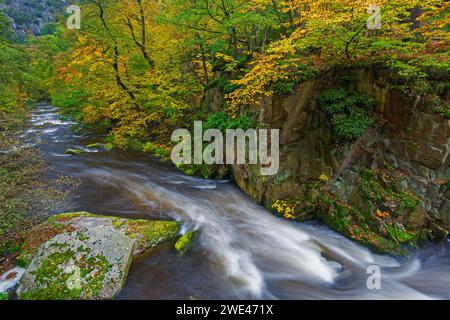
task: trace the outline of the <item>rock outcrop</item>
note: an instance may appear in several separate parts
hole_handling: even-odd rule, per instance
[[[22,299],[85,299],[89,300],[98,299],[112,299],[123,287],[132,261],[134,241],[111,227],[99,226],[95,228],[60,234],[40,247],[22,279],[17,294]]]
[[[26,271],[20,282],[17,294],[20,299],[54,300],[79,299],[112,299],[124,286],[133,257],[162,242],[176,237],[179,231],[179,226],[177,222],[162,221],[130,220],[112,217],[98,216],[83,212],[54,216],[31,232],[30,236],[23,246],[21,255],[18,259],[18,263],[27,267]]]
[[[49,0],[45,1],[37,0],[6,0],[0,4],[0,10],[6,13],[7,16],[11,18],[12,22],[12,27],[18,37],[25,37],[27,32],[31,32],[32,34],[39,35],[46,32],[45,26],[55,21],[56,16],[64,15],[67,7],[71,4],[78,3],[78,1],[71,1]]]
[[[341,72],[325,74],[316,79],[303,83],[290,95],[266,97],[255,109],[259,123],[268,127],[281,129],[281,147],[280,172],[275,176],[262,177],[258,166],[240,165],[233,166],[233,174],[238,185],[257,201],[269,208],[278,200],[289,200],[297,206],[297,219],[320,218],[332,227],[354,239],[360,241],[384,252],[391,252],[402,243],[424,239],[440,240],[446,237],[450,228],[450,155],[450,121],[441,113],[436,112],[432,99],[438,98],[448,104],[448,89],[442,88],[431,94],[417,94],[409,93],[391,82],[388,75],[370,70],[341,70]],[[347,141],[336,137],[330,119],[318,103],[318,97],[324,90],[337,87],[374,97],[377,103],[373,116],[373,125],[358,139]]]

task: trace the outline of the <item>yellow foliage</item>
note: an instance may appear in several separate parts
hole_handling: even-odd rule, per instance
[[[387,212],[384,212],[378,209],[377,209],[375,214],[376,214],[377,217],[383,219],[385,219],[389,217],[391,215]]]
[[[264,97],[272,96],[274,92],[270,89],[270,85],[279,81],[287,80],[292,77],[292,68],[300,64],[311,65],[310,59],[315,67],[328,68],[338,65],[345,65],[358,60],[362,61],[372,59],[377,56],[382,59],[386,59],[386,52],[381,50],[372,50],[371,45],[376,42],[399,40],[400,44],[406,37],[427,37],[426,41],[411,42],[409,48],[404,51],[411,55],[417,55],[433,42],[439,41],[448,47],[449,33],[442,29],[450,22],[448,10],[450,3],[437,0],[374,0],[369,3],[364,0],[303,0],[301,1],[280,1],[282,10],[294,17],[295,30],[288,36],[271,44],[268,50],[262,53],[253,53],[252,70],[241,79],[233,82],[240,87],[228,96],[230,103],[230,113],[237,113],[240,107],[258,105]],[[368,11],[369,5],[379,6],[381,17],[381,30],[368,30],[367,23],[372,13]],[[412,28],[412,23],[404,18],[411,16],[412,10],[421,7],[420,24],[417,28]],[[401,54],[400,50],[393,54]]]
[[[278,214],[279,214],[287,219],[295,219],[295,209],[294,207],[289,205],[286,201],[281,200],[277,200],[272,206],[272,208],[276,210]]]

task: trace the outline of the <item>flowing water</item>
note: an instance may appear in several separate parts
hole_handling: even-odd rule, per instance
[[[386,299],[450,299],[450,244],[430,245],[400,262],[391,257],[377,255],[341,236],[319,223],[295,223],[280,219],[256,204],[230,182],[203,180],[183,175],[169,166],[158,163],[148,155],[129,152],[105,151],[83,147],[100,140],[99,136],[73,133],[70,129],[73,123],[61,120],[57,109],[50,106],[40,106],[33,112],[29,130],[22,137],[29,144],[36,144],[57,172],[79,179],[81,183],[71,198],[66,210],[83,210],[98,214],[112,215],[129,218],[162,219],[175,219],[182,222],[184,230],[198,230],[193,249],[183,257],[178,257],[173,247],[174,243],[167,243],[139,257],[134,261],[125,287],[117,299]],[[375,264],[381,268],[381,290],[367,289],[367,267]],[[81,146],[87,153],[71,156],[64,154],[65,149]]]

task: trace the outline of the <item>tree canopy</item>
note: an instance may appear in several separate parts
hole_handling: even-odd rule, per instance
[[[65,26],[65,17],[61,15],[59,24],[50,26],[41,36],[29,37],[25,45],[17,45],[10,41],[9,21],[4,15],[0,15],[1,77],[0,92],[3,106],[17,103],[17,97],[26,95],[35,99],[48,99],[86,125],[102,126],[111,130],[109,139],[120,147],[126,147],[138,140],[167,141],[173,128],[182,126],[198,112],[205,90],[217,86],[226,96],[225,111],[234,117],[250,106],[257,108],[261,97],[289,93],[299,84],[331,68],[377,65],[390,70],[404,83],[415,83],[432,78],[445,78],[449,71],[448,56],[448,40],[449,2],[436,0],[375,0],[370,5],[364,0],[149,0],[86,0],[81,3],[81,30],[68,30]],[[380,21],[379,28],[367,28],[376,11],[379,7]]]

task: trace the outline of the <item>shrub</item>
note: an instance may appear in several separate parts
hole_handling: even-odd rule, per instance
[[[270,90],[279,95],[286,95],[292,93],[295,89],[298,83],[295,81],[294,81],[290,80],[292,81],[287,81],[281,82],[281,81],[273,83],[270,88]]]
[[[337,113],[341,113],[345,112],[345,108],[346,108],[345,104],[348,99],[348,94],[346,90],[342,89],[338,89],[334,90],[330,90],[323,93],[318,99],[319,104],[322,108],[328,115],[332,115]]]
[[[143,145],[143,147],[142,151],[151,153],[157,157],[162,161],[169,161],[171,158],[171,147],[168,146],[164,144],[157,144],[152,142],[148,142]]]
[[[393,60],[392,60],[389,66],[391,70],[393,70],[396,74],[396,75],[399,79],[400,80],[408,82],[413,82],[419,79],[427,78],[427,74],[424,72],[418,67],[408,63],[395,59]]]
[[[292,93],[299,84],[305,81],[315,78],[319,74],[318,70],[311,66],[303,64],[298,64],[300,65],[290,66],[290,73],[287,74],[285,78],[278,79],[270,84],[269,90],[275,94],[282,95],[286,95]],[[281,61],[279,65],[289,65],[289,63]]]
[[[246,116],[239,117],[234,119],[229,116],[228,114],[220,112],[221,113],[214,113],[209,116],[203,126],[204,130],[213,129],[217,129],[224,133],[228,129],[240,129],[247,130],[255,127],[255,123],[250,117]]]
[[[223,93],[227,94],[231,93],[237,89],[238,85],[232,83],[228,80],[224,78],[220,77],[209,82],[206,86],[207,89],[216,88],[220,89]]]
[[[332,123],[335,131],[338,136],[349,140],[356,139],[362,136],[371,124],[372,126],[373,120],[371,119],[363,113],[355,113],[351,115],[335,115],[332,120]]]
[[[319,105],[329,118],[332,124],[334,132],[338,137],[349,140],[357,139],[362,136],[369,127],[373,124],[373,120],[370,116],[374,109],[376,104],[376,102],[374,98],[357,93],[350,94],[344,89],[340,88],[326,91],[319,96],[318,101]]]

